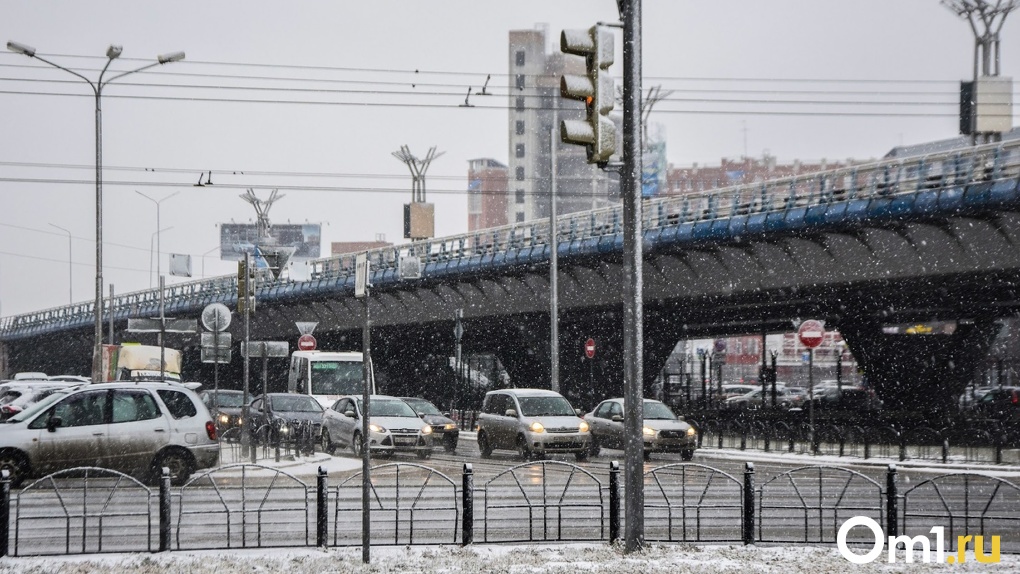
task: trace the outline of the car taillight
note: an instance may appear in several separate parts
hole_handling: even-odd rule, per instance
[[[1020,396],[1017,391],[1013,391],[1012,394],[1011,399],[1011,403],[1014,405],[1020,404]]]
[[[217,432],[216,425],[211,421],[207,421],[205,425],[206,431],[208,436],[210,440],[217,440]]]
[[[4,405],[0,408],[0,412],[2,412],[3,416],[7,417],[12,416],[20,412],[21,408],[13,405]]]

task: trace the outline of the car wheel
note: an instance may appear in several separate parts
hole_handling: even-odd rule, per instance
[[[28,474],[29,468],[27,459],[21,452],[13,450],[0,451],[0,470],[7,470],[10,474],[10,482],[12,488],[16,488],[24,481]]]
[[[591,439],[590,452],[589,450],[591,456],[598,456],[601,450],[601,446],[596,436],[592,435]]]
[[[165,467],[169,469],[171,485],[176,486],[181,486],[185,484],[193,471],[194,463],[190,453],[181,450],[173,449],[162,452],[157,458],[153,466],[154,475],[158,478],[162,476],[162,468]]]
[[[532,456],[532,452],[524,436],[518,436],[516,444],[518,455],[518,457],[525,461],[529,460]]]
[[[651,452],[647,450],[643,451],[643,459],[648,462],[651,458]]]
[[[682,460],[686,461],[690,461],[692,460],[694,455],[694,450],[692,449],[688,449],[690,450],[685,450],[681,451],[681,456]]]
[[[577,462],[587,462],[589,455],[588,451],[581,451],[575,453],[575,457]]]
[[[487,458],[491,457],[492,451],[491,445],[489,443],[487,436],[484,432],[479,432],[477,436],[477,441],[480,452],[480,456],[483,458]]]
[[[448,453],[455,453],[457,445],[457,439],[452,436],[447,436],[444,440],[444,451]]]
[[[353,434],[351,445],[351,449],[355,457],[361,458],[362,456],[363,447],[361,437],[361,435],[358,431]]]
[[[426,460],[430,458],[432,454],[431,449],[423,449],[416,452],[417,458],[422,460]]]
[[[321,431],[321,444],[323,452],[330,455],[334,454],[335,450],[335,446],[327,429],[323,428]]]

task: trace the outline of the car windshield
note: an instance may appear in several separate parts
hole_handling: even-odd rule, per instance
[[[279,412],[323,412],[322,406],[314,398],[304,395],[280,395],[271,397],[272,410]]]
[[[676,420],[677,418],[675,414],[663,403],[652,401],[644,401],[644,420]]]
[[[215,404],[221,407],[233,408],[235,407],[243,407],[243,393],[217,393],[210,396],[209,401],[210,406]]]
[[[66,396],[71,391],[67,390],[59,390],[39,401],[34,404],[3,422],[10,423],[15,423],[23,421],[35,416],[35,414],[47,408],[54,403]]]
[[[518,397],[522,411],[521,415],[526,416],[576,416],[570,405],[565,398],[557,396],[540,396],[538,397]]]
[[[410,417],[417,418],[415,411],[406,403],[402,400],[394,399],[388,399],[372,398],[371,403],[371,416],[376,417]],[[359,397],[357,401],[360,410],[364,410],[362,407],[362,401]]]
[[[421,399],[405,399],[405,401],[417,414],[436,415],[442,416],[442,412],[433,404],[431,402]]]

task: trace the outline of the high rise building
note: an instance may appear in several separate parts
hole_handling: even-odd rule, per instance
[[[509,32],[508,170],[507,223],[514,223],[549,217],[552,176],[556,178],[557,213],[561,214],[605,207],[618,202],[619,192],[618,179],[587,163],[585,151],[581,146],[560,143],[558,120],[572,117],[580,120],[585,114],[582,103],[561,98],[559,89],[561,74],[585,74],[583,59],[562,54],[558,48],[550,50],[547,30],[541,26],[531,30],[515,30]],[[554,152],[556,156],[554,175],[552,157]]]

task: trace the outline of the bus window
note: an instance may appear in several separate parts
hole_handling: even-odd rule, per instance
[[[311,372],[311,384],[308,394],[315,395],[344,395],[361,393],[363,386],[363,366],[361,362],[328,360],[310,362]]]

